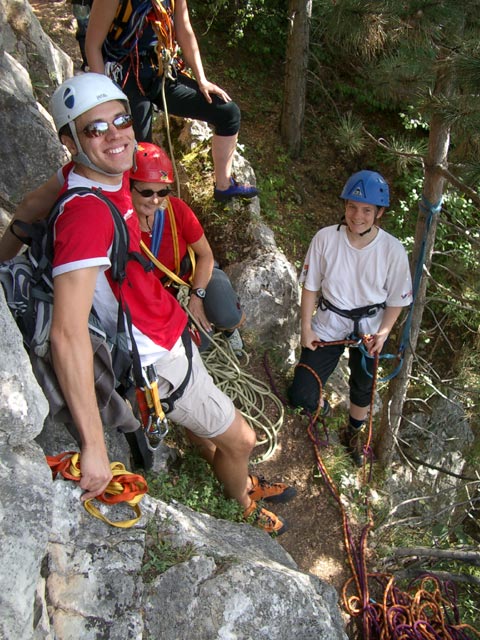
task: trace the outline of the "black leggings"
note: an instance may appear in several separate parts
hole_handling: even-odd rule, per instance
[[[288,391],[289,400],[293,406],[302,407],[312,413],[317,410],[319,401],[319,387],[318,382],[313,373],[303,366],[296,366],[293,382]],[[365,407],[370,404],[373,380],[365,371],[362,365],[362,354],[359,348],[349,348],[349,361],[350,375],[349,379],[350,395],[350,401],[357,406]],[[344,345],[332,345],[318,348],[314,351],[307,348],[302,348],[299,364],[305,364],[315,371],[322,383],[323,388],[336,367],[344,350]],[[366,367],[371,375],[373,367],[373,359],[365,357]]]
[[[172,115],[204,121],[213,127],[215,133],[220,136],[232,136],[238,133],[240,126],[240,110],[235,102],[225,102],[217,96],[213,95],[211,104],[209,104],[200,90],[196,81],[180,72],[174,81],[166,80],[165,87],[165,95],[168,112]],[[150,66],[140,67],[139,78],[146,95],[141,94],[134,75],[131,70],[123,89],[128,97],[134,121],[134,130],[137,141],[152,142],[152,105],[155,104],[160,110],[164,110],[162,95],[162,78],[155,75]]]

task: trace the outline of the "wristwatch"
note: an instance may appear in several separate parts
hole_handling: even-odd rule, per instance
[[[201,299],[205,299],[206,295],[206,290],[202,288],[194,288],[196,289],[192,289],[192,294],[196,295],[197,297]]]

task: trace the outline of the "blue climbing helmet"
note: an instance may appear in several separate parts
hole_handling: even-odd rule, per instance
[[[385,207],[389,206],[389,188],[387,183],[383,177],[378,173],[370,170],[363,170],[354,174],[348,179],[343,188],[340,198],[368,204],[372,204],[381,207]]]

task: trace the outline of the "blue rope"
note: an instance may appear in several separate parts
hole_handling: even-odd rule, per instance
[[[153,255],[157,258],[163,235],[165,222],[165,209],[157,209],[155,213],[154,222],[152,230],[151,246],[150,249]]]
[[[431,225],[434,216],[440,213],[442,206],[442,198],[435,204],[431,204],[423,194],[420,206],[428,215],[426,221],[425,230],[413,279],[412,294],[412,301],[402,334],[399,349],[399,353],[403,356],[410,333],[413,311],[413,307],[418,293],[424,266],[425,259],[426,241]]]
[[[406,344],[409,338],[412,320],[414,303],[419,289],[425,261],[426,241],[431,225],[434,216],[438,214],[442,208],[442,197],[437,203],[433,205],[422,195],[420,207],[428,213],[425,228],[425,233],[423,237],[412,285],[412,301],[402,333],[399,347],[397,355],[389,354],[380,355],[379,359],[398,359],[399,361],[393,372],[386,376],[378,379],[378,382],[384,382],[388,381],[397,375],[403,365],[404,355]],[[369,377],[373,377],[367,368],[366,358],[374,359],[368,352],[363,344],[359,342],[358,347],[362,353],[362,368]]]

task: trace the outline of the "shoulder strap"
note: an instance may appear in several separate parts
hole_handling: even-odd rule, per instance
[[[132,14],[132,0],[121,0],[118,7],[113,21],[111,26],[109,30],[109,34],[114,39],[112,40],[117,40],[121,35],[124,29],[128,24],[129,21]]]

